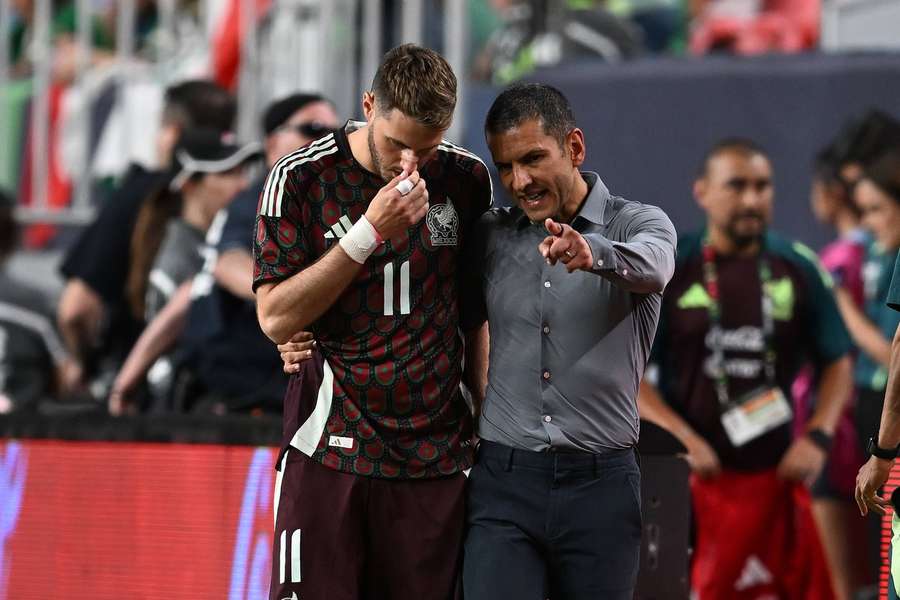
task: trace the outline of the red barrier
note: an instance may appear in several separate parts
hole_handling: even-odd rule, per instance
[[[0,599],[175,599],[255,600],[265,597],[270,571],[274,450],[238,446],[6,440],[0,447]]]

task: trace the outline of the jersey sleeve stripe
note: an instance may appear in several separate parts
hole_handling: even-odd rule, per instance
[[[275,189],[273,200],[275,217],[280,218],[282,210],[282,197],[286,178],[288,172],[300,165],[309,162],[314,162],[328,155],[333,154],[340,150],[336,145],[328,149],[324,149],[318,153],[303,159],[299,159],[295,162],[290,164],[282,173],[278,188]]]
[[[283,180],[285,172],[290,169],[290,164],[295,161],[312,155],[326,147],[330,147],[335,144],[335,139],[333,134],[332,134],[285,156],[275,163],[270,173],[263,191],[263,201],[261,204],[260,214],[268,216],[272,216],[274,205],[274,198],[277,187],[276,183]]]
[[[325,156],[335,153],[339,150],[337,146],[332,146],[322,150],[318,153],[302,158],[300,158],[291,163],[287,164],[282,170],[279,178],[273,188],[272,195],[270,199],[269,210],[267,216],[281,217],[282,200],[286,178],[290,171],[300,165],[309,162],[313,162]]]
[[[260,214],[267,214],[269,207],[269,200],[271,196],[271,189],[269,183],[277,176],[276,173],[280,173],[283,166],[298,157],[303,156],[315,151],[319,148],[328,143],[333,139],[333,134],[314,142],[308,146],[299,149],[286,155],[277,161],[273,166],[266,184],[263,194],[264,202]]]
[[[267,182],[264,191],[264,214],[268,216],[272,216],[274,211],[275,198],[277,194],[278,184],[281,183],[282,189],[286,174],[293,163],[305,157],[311,156],[322,149],[328,147],[333,147],[335,143],[333,136],[328,137],[316,142],[311,145],[288,155],[280,160],[273,169]]]

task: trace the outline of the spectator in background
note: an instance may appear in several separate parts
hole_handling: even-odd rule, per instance
[[[546,0],[533,0],[503,3],[508,5],[504,17],[504,23],[494,34],[486,45],[477,61],[474,76],[481,79],[490,79],[496,84],[506,84],[525,77],[539,67],[550,67],[565,62],[588,59],[616,62],[638,56],[641,52],[641,33],[635,25],[612,14],[605,8],[591,1],[565,2]]]
[[[195,410],[230,411],[263,410],[280,414],[287,380],[281,373],[281,363],[278,353],[260,329],[256,314],[255,296],[252,291],[253,265],[252,244],[259,200],[268,172],[280,158],[336,129],[340,125],[333,104],[318,94],[294,94],[271,104],[264,113],[262,125],[265,133],[266,170],[229,205],[217,240],[211,235],[207,241],[216,249],[201,275],[195,278],[186,329],[179,344],[185,353],[183,359],[195,377],[195,396],[200,398]]]
[[[174,145],[182,131],[189,127],[203,127],[224,131],[231,130],[236,111],[236,102],[228,92],[211,82],[196,79],[173,86],[166,91],[161,125],[155,141],[160,167],[160,171],[148,171],[137,164],[132,164],[100,211],[94,222],[84,230],[65,258],[60,270],[67,281],[58,306],[58,318],[63,338],[81,373],[76,378],[85,383],[96,383],[90,394],[99,400],[106,398],[112,378],[134,343],[143,326],[142,321],[133,317],[126,300],[125,283],[131,258],[130,246],[136,218],[144,200],[153,190],[167,184],[165,174],[169,166]]]
[[[815,48],[819,37],[819,22],[820,0],[689,0],[688,5],[691,18],[691,28],[689,46],[692,53],[699,54],[722,52],[746,55],[773,52],[799,52]]]
[[[247,184],[245,172],[246,163],[257,156],[258,144],[236,145],[229,140],[230,135],[208,129],[185,130],[176,148],[173,173],[174,177],[169,184],[145,200],[138,217],[131,243],[132,262],[128,272],[127,290],[133,315],[148,322],[153,320],[180,284],[189,279],[201,269],[203,259],[201,250],[206,234],[218,212],[225,208]]]
[[[688,449],[696,538],[691,587],[698,600],[759,598],[766,593],[800,599],[831,598],[831,587],[809,510],[809,495],[800,483],[811,483],[818,476],[830,448],[831,436],[851,389],[850,342],[831,293],[811,250],[767,231],[773,205],[772,169],[766,154],[754,142],[738,139],[721,141],[706,155],[694,187],[695,198],[707,215],[707,230],[680,240],[675,275],[666,290],[652,359],[659,371],[656,387],[645,377],[639,396],[641,415],[671,431]],[[792,440],[792,410],[786,398],[798,371],[809,359],[820,371],[816,408],[800,435]]]
[[[840,176],[851,189],[861,179],[865,167],[881,156],[890,148],[900,147],[900,122],[884,112],[872,109],[859,116],[847,121],[832,144],[835,158],[840,166]]]
[[[51,0],[50,37],[54,48],[53,69],[56,80],[69,81],[74,74],[79,50],[76,39],[77,31],[77,14],[76,3],[71,0]],[[35,22],[36,17],[34,0],[11,0],[17,18],[13,23],[9,39],[13,75],[27,75],[38,56],[39,50],[34,44]],[[103,61],[110,57],[114,42],[112,32],[101,19],[94,17],[92,23],[93,61]]]
[[[3,265],[16,248],[18,239],[17,228],[13,214],[14,200],[0,190],[0,414],[16,411],[36,410],[39,402],[58,395],[64,386],[69,363],[64,347],[55,330],[52,313],[44,295],[21,281],[15,280],[3,270]]]
[[[862,308],[854,302],[850,291],[839,286],[836,296],[844,319],[859,350],[854,375],[858,393],[856,408],[857,436],[864,446],[867,454],[873,454],[873,448],[868,445],[869,440],[877,442],[890,364],[891,344],[900,323],[900,315],[886,304],[894,265],[900,243],[900,154],[894,149],[864,168],[861,177],[854,190],[854,197],[861,212],[863,225],[872,232],[873,238],[868,245],[862,270],[863,276],[864,300]],[[871,565],[881,564],[881,520],[877,514],[868,518],[869,539],[866,547]]]
[[[202,268],[204,239],[215,218],[222,220],[218,215],[246,185],[245,165],[258,154],[258,144],[236,145],[228,140],[229,134],[207,129],[185,131],[176,148],[171,183],[149,197],[141,208],[131,244],[132,262],[129,269],[127,285],[128,297],[133,314],[152,323],[182,284],[190,280]],[[129,355],[123,370],[133,361],[132,356],[143,353],[140,339]],[[164,402],[166,394],[155,394],[158,401]],[[116,390],[120,395],[127,391],[120,388]]]
[[[863,176],[854,190],[855,200],[862,214],[862,224],[872,232],[873,238],[868,245],[862,271],[863,275],[864,302],[862,311],[853,300],[850,290],[839,287],[836,293],[839,306],[850,333],[860,350],[854,374],[858,391],[857,414],[857,432],[860,440],[865,443],[878,432],[890,362],[891,342],[900,322],[900,313],[889,308],[886,303],[894,265],[900,244],[900,151],[891,151],[864,169]]]
[[[848,401],[836,428],[832,448],[822,473],[811,488],[813,499],[813,511],[830,569],[835,595],[838,600],[851,600],[858,589],[876,584],[868,564],[867,554],[858,550],[866,546],[865,524],[857,518],[853,494],[856,473],[864,461],[855,426],[855,393]],[[852,198],[851,188],[841,175],[841,163],[832,145],[820,151],[815,161],[810,207],[817,220],[833,229],[838,238],[820,251],[821,263],[828,271],[837,286],[847,291],[856,307],[862,307],[863,300],[862,264],[869,238],[860,225],[860,213]],[[795,434],[801,434],[808,414],[815,404],[814,386],[816,374],[812,367],[806,367],[792,387],[796,411]]]
[[[251,287],[253,264],[251,249],[259,196],[266,174],[238,195],[207,235],[203,271],[191,282],[183,282],[141,336],[116,379],[110,399],[110,412],[118,413],[159,357],[178,343],[171,361],[159,362],[149,379],[175,380],[176,396],[172,399],[176,409],[216,412],[262,408],[280,410],[285,381],[279,374],[278,356],[259,328]],[[269,168],[282,156],[318,138],[338,124],[332,105],[319,95],[296,94],[271,105],[264,114],[263,127],[266,133],[265,152]],[[193,398],[185,398],[188,391]]]

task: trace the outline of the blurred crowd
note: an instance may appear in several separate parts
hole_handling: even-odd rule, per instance
[[[713,53],[757,54],[767,52],[797,52],[814,48],[818,42],[820,0],[468,0],[469,26],[475,76],[505,81],[528,69],[576,56],[590,56],[616,61],[646,54]],[[78,56],[76,3],[72,0],[52,0],[51,36],[54,46],[54,72],[60,80],[73,77]],[[14,17],[9,46],[13,74],[27,74],[41,49],[35,46],[35,0],[11,0]],[[92,61],[100,62],[111,60],[117,43],[117,19],[122,4],[108,0],[91,1]],[[137,54],[153,58],[167,41],[160,29],[160,14],[155,0],[134,0],[133,44]],[[426,42],[440,48],[443,14],[442,0],[424,0]],[[398,19],[402,3],[390,0],[383,3],[387,44],[395,43],[391,22]],[[176,2],[178,16],[197,19],[203,2],[198,0]],[[278,1],[257,2],[263,13],[276,12]],[[220,4],[231,5],[233,0],[221,0]],[[187,33],[180,27],[179,36]]]

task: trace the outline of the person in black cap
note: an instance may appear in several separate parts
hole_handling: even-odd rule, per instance
[[[209,260],[194,281],[186,328],[180,342],[184,360],[194,378],[191,397],[194,406],[186,409],[220,412],[280,412],[286,381],[281,374],[281,363],[277,352],[259,328],[251,286],[253,270],[252,241],[258,202],[265,180],[265,173],[241,194],[228,206],[222,228],[207,240],[216,250],[214,260]],[[317,94],[297,93],[274,102],[265,111],[262,120],[265,136],[266,172],[283,156],[331,132],[339,123],[334,107],[328,100]]]
[[[110,401],[111,412],[118,412],[125,397],[135,387],[162,349],[171,346],[179,337],[180,361],[197,379],[192,387],[197,397],[214,398],[211,402],[198,401],[193,404],[215,405],[214,411],[253,409],[261,406],[280,410],[284,381],[278,375],[281,364],[277,354],[259,330],[251,287],[253,264],[251,246],[258,201],[265,179],[264,175],[239,194],[223,213],[218,227],[211,229],[207,236],[206,260],[201,273],[191,282],[183,283],[160,315],[141,337],[115,381]],[[271,167],[279,158],[325,134],[339,124],[333,105],[318,94],[295,94],[272,103],[264,113],[262,123],[265,134],[264,149],[267,167]]]
[[[119,367],[143,328],[143,319],[133,319],[126,297],[125,288],[130,262],[130,243],[139,212],[144,201],[155,189],[165,185],[174,147],[181,133],[189,128],[207,128],[223,131],[232,129],[236,110],[236,101],[230,93],[211,81],[189,80],[166,89],[160,126],[154,142],[157,152],[158,170],[148,170],[137,164],[131,164],[106,200],[98,203],[98,216],[81,234],[68,252],[59,269],[67,282],[57,308],[57,316],[63,338],[76,363],[77,377],[90,390],[102,390],[96,395],[98,400],[107,394],[112,375]]]
[[[254,143],[241,146],[235,144],[232,135],[208,129],[186,130],[176,146],[170,184],[149,197],[142,206],[131,242],[131,262],[127,283],[128,300],[134,317],[146,319],[149,330],[153,322],[181,285],[190,280],[201,269],[204,259],[204,239],[217,216],[247,184],[244,166],[260,154],[259,144]],[[121,393],[133,386],[146,369],[159,356],[159,351],[148,352],[140,337],[121,370],[130,374],[128,386],[122,386],[117,377]],[[135,368],[137,356],[141,368]]]
[[[51,311],[44,294],[13,278],[3,269],[3,265],[17,247],[18,231],[13,214],[13,199],[0,190],[0,414],[16,411],[34,410],[39,402],[54,396],[60,391],[65,372],[71,363],[60,339],[55,330]]]
[[[268,170],[283,156],[329,133],[338,127],[340,123],[332,103],[320,95],[308,93],[297,93],[274,102],[264,112],[262,121],[265,137],[264,145],[265,151],[266,171],[240,195],[228,208],[228,217],[222,230],[220,239],[215,242],[220,253],[215,269],[217,283],[226,291],[236,297],[255,302],[251,287],[253,268],[252,245],[252,232],[255,225],[258,200],[263,188]]]

